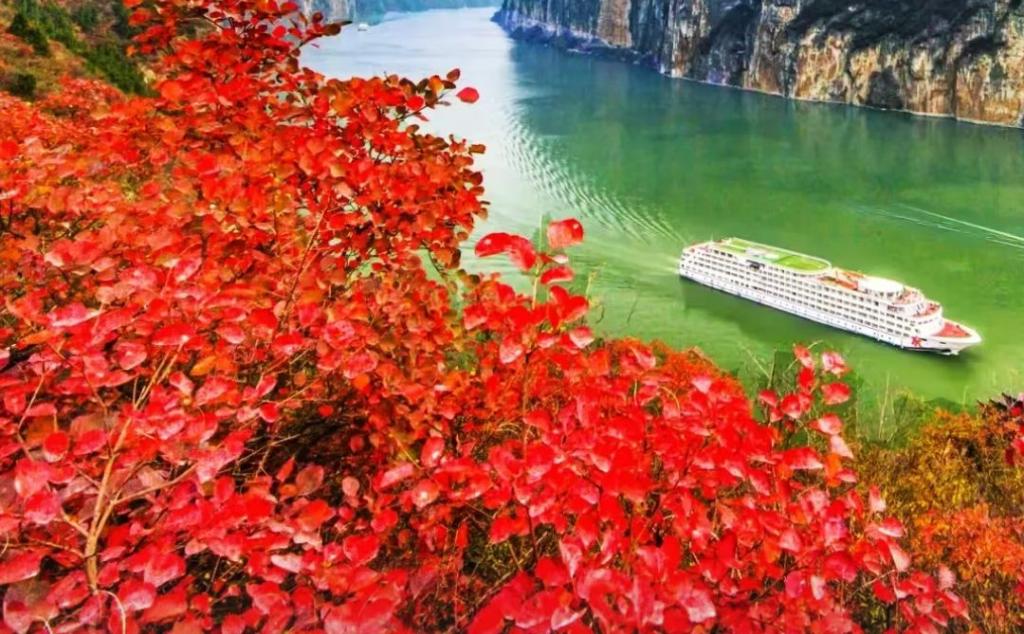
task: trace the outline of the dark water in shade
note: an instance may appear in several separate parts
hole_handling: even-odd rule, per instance
[[[511,41],[489,19],[493,9],[468,9],[396,15],[362,33],[350,29],[306,54],[303,61],[325,74],[341,77],[392,72],[416,78],[461,67],[464,85],[476,86],[483,97],[473,106],[458,104],[433,117],[432,126],[488,145],[483,167],[491,213],[477,234],[498,229],[533,234],[545,215],[581,217],[588,233],[586,243],[572,254],[579,269],[590,276],[598,331],[661,339],[678,346],[697,345],[722,366],[753,377],[759,361],[797,340],[841,350],[862,379],[861,406],[870,410],[902,391],[963,404],[1007,390],[1024,390],[1024,134],[1018,131],[837,106],[804,103],[666,78],[646,69]],[[733,235],[822,256],[836,264],[916,285],[944,304],[947,315],[979,329],[986,341],[958,358],[925,356],[894,349],[679,280],[673,267],[681,248],[689,242]],[[494,258],[486,268],[508,270],[506,262]]]

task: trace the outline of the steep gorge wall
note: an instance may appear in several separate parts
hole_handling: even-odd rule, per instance
[[[772,93],[800,99],[841,102],[1014,126],[1024,126],[1024,0],[505,0],[495,19],[516,37],[546,41],[561,47],[602,52],[647,63],[667,74]]]
[[[353,20],[356,12],[354,0],[296,0],[302,12],[308,16],[318,12],[322,14],[328,21]]]

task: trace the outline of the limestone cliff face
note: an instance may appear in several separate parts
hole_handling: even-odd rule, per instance
[[[605,52],[653,65],[663,73],[773,93],[800,99],[841,102],[1015,126],[1024,126],[1024,0],[505,0],[495,19],[515,36],[546,41],[567,48]]]
[[[296,0],[305,15],[312,15],[318,12],[324,15],[326,20],[331,21],[350,20],[354,18],[356,12],[354,0]]]

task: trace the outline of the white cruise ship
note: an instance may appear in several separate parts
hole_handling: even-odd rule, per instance
[[[826,260],[736,238],[694,244],[684,250],[679,261],[679,274],[702,284],[818,322],[863,335],[906,349],[954,354],[981,341],[979,334],[969,327],[946,319],[940,304],[927,298],[918,290],[891,280],[870,276],[834,267]]]

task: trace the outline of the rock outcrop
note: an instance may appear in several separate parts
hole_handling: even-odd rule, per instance
[[[712,83],[736,86],[800,99],[839,102],[1013,126],[1024,126],[1024,0],[506,0],[494,18],[514,36],[544,41],[567,48],[606,53],[652,65],[663,73]]]
[[[354,19],[356,12],[355,4],[354,0],[298,0],[297,3],[300,7],[302,12],[307,15],[312,15],[319,12],[329,21],[349,20]]]

